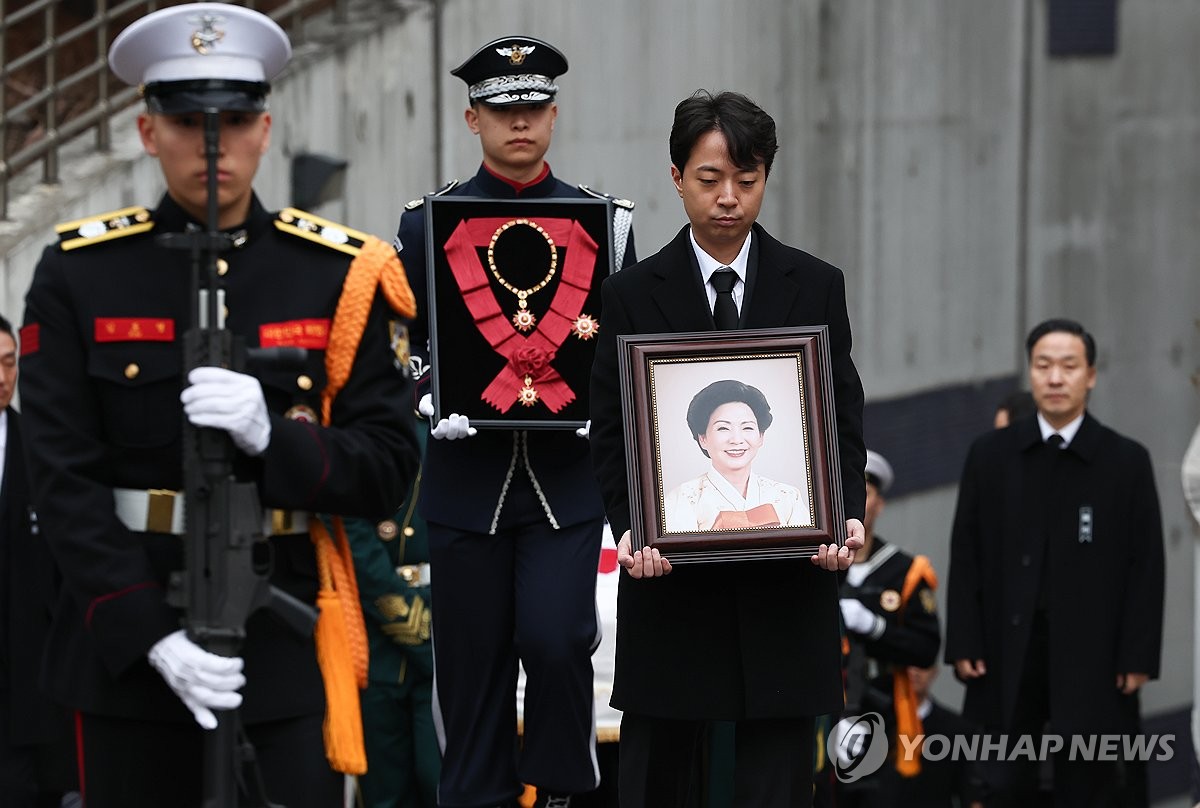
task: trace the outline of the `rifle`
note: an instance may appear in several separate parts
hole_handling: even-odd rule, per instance
[[[224,430],[195,427],[183,416],[183,463],[186,515],[183,570],[171,574],[168,601],[184,610],[188,638],[208,651],[225,656],[237,656],[244,641],[246,620],[259,608],[270,608],[296,632],[311,636],[316,618],[316,610],[268,583],[272,565],[270,541],[263,535],[263,512],[254,482],[238,482],[232,473],[237,450]],[[244,342],[224,327],[224,295],[217,270],[218,254],[233,247],[232,237],[220,232],[218,221],[217,157],[219,153],[220,110],[213,108],[203,109],[207,183],[206,229],[158,237],[167,248],[189,250],[191,258],[190,302],[193,318],[184,337],[183,369],[185,376],[195,367],[216,366],[243,372],[252,364],[290,364],[305,357],[302,349],[245,349]],[[203,808],[238,808],[240,792],[254,808],[284,808],[268,801],[257,770],[253,747],[241,735],[237,711],[215,711],[218,727],[205,733]]]
[[[848,652],[843,660],[845,697],[845,712],[850,713],[877,711],[886,716],[891,708],[891,694],[882,692],[872,686],[872,682],[880,673],[875,662],[867,656],[866,641],[851,632],[845,631]],[[876,600],[883,591],[882,586],[856,588],[851,596],[863,602]]]

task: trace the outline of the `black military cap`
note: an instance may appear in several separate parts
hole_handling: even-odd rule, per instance
[[[472,102],[479,101],[494,106],[544,103],[552,101],[558,89],[554,79],[568,70],[567,60],[560,51],[544,41],[525,36],[511,36],[495,40],[485,45],[450,73],[468,84],[469,97]]]
[[[292,54],[288,37],[272,19],[256,11],[222,3],[193,3],[161,9],[139,19],[119,34],[110,48],[109,62],[115,74],[129,84],[140,85],[149,110],[159,113],[176,114],[213,109],[257,112],[265,109],[270,80],[283,69]]]

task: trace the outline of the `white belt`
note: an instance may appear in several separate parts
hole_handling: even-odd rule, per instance
[[[113,492],[116,517],[129,529],[138,532],[152,532],[182,535],[186,532],[185,513],[185,498],[182,492],[161,489],[141,490],[115,488]],[[262,533],[267,536],[308,533],[308,512],[267,509],[263,515]]]
[[[396,571],[397,575],[401,578],[408,584],[414,586],[430,586],[431,580],[430,563],[423,562],[418,564],[397,566]]]

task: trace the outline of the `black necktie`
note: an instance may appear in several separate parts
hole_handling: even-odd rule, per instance
[[[1065,441],[1062,435],[1054,433],[1047,437],[1045,442],[1050,446],[1056,449],[1061,449]]]
[[[737,328],[739,313],[732,294],[733,288],[738,278],[737,273],[727,267],[722,267],[711,275],[709,281],[716,291],[716,299],[713,313],[715,325],[718,330],[733,330]]]

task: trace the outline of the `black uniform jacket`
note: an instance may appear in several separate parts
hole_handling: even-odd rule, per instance
[[[665,718],[728,719],[814,715],[838,711],[842,707],[837,576],[804,560],[681,565],[663,579],[635,580],[623,573],[620,581],[615,679],[612,705],[619,709]],[[714,325],[686,226],[661,252],[604,281],[602,320],[591,385],[593,460],[614,535],[618,537],[631,526],[617,355],[616,335],[712,330]],[[865,501],[862,386],[851,358],[851,337],[842,272],[804,252],[785,246],[755,224],[740,326],[754,328],[828,324],[830,335],[846,517],[861,518]]]
[[[39,682],[39,673],[57,591],[56,574],[50,552],[37,528],[36,518],[30,504],[20,418],[15,408],[9,406],[3,481],[0,487],[0,568],[0,620],[4,621],[0,628],[0,692],[6,697],[0,705],[0,715],[7,726],[0,728],[0,738],[8,738],[13,744],[28,744],[52,740],[64,723],[65,714],[46,697]]]
[[[988,674],[968,683],[963,716],[992,728],[1005,728],[1012,717],[1041,578],[1045,578],[1049,634],[1049,693],[1053,732],[1064,733],[1135,732],[1127,722],[1136,714],[1133,698],[1120,695],[1115,686],[1117,674],[1137,672],[1159,675],[1164,588],[1164,558],[1160,509],[1148,453],[1141,445],[1107,428],[1088,413],[1073,441],[1063,450],[1043,446],[1035,415],[979,437],[970,448],[961,480],[953,530],[948,588],[946,661],[984,659]],[[1057,452],[1048,468],[1036,462],[1043,452]],[[1084,525],[1090,508],[1090,536]]]
[[[880,672],[889,672],[892,666],[910,666],[927,667],[935,663],[941,639],[934,591],[925,578],[918,583],[906,603],[901,603],[901,596],[906,578],[914,560],[913,556],[875,536],[871,556],[861,563],[870,568],[860,586],[852,586],[847,580],[842,583],[840,596],[858,599],[867,609],[884,620],[885,627],[878,637],[850,634],[864,643],[867,656],[879,663]]]
[[[181,490],[182,339],[190,321],[188,252],[163,248],[154,236],[184,230],[191,220],[172,200],[163,198],[149,232],[103,240],[66,251],[55,245],[45,250],[26,300],[21,381],[34,500],[41,524],[64,576],[64,590],[49,647],[46,676],[50,690],[64,702],[86,711],[132,717],[190,719],[187,712],[145,660],[152,643],[180,627],[180,612],[165,603],[167,575],[181,566],[181,539],[172,535],[130,532],[115,516],[112,488]],[[272,420],[269,446],[259,458],[239,457],[236,476],[256,482],[264,508],[328,512],[379,518],[394,512],[414,474],[419,451],[410,425],[411,383],[397,369],[389,333],[390,308],[377,295],[348,381],[334,402],[331,428],[283,416],[298,405],[318,414],[325,380],[323,344],[310,342],[304,369],[256,369]],[[276,228],[272,216],[254,198],[241,246],[224,253],[227,327],[252,347],[328,328],[352,257]],[[323,710],[323,693],[312,639],[287,631],[274,615],[259,611],[248,622],[243,715],[249,722]],[[307,534],[273,537],[275,585],[312,604],[317,587],[313,549]]]
[[[548,519],[560,527],[602,517],[602,503],[595,484],[588,455],[588,441],[577,437],[572,430],[481,430],[472,438],[451,441],[431,439],[426,447],[418,512],[428,521],[480,533],[492,532],[511,473],[527,473],[533,478]],[[409,276],[420,309],[411,331],[411,351],[426,367],[429,362],[429,324],[426,314],[428,283],[426,271],[426,223],[424,206],[404,212],[400,221],[396,245]],[[552,173],[519,191],[481,166],[474,178],[448,191],[448,195],[500,199],[591,198],[580,189],[556,179]],[[636,260],[631,231],[624,258],[626,267]],[[418,396],[430,391],[428,375],[418,387]],[[440,369],[451,374],[454,368]]]

